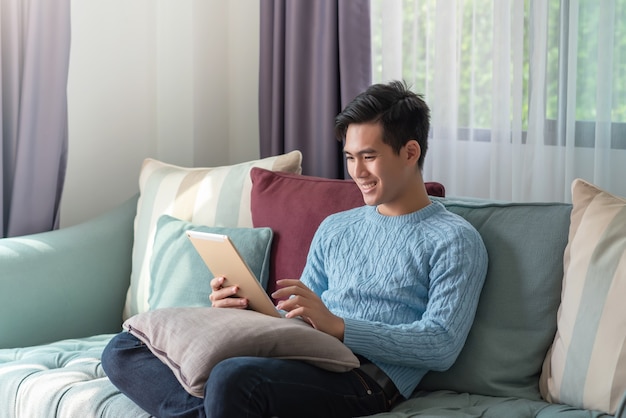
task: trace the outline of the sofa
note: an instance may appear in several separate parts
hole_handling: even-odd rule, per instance
[[[279,156],[228,166],[209,168],[185,168],[147,159],[141,170],[138,194],[111,211],[82,224],[44,233],[0,240],[0,417],[145,417],[149,416],[111,385],[99,362],[102,350],[127,318],[165,306],[206,305],[207,276],[180,239],[165,230],[164,223],[177,228],[211,228],[228,233],[242,233],[241,241],[255,233],[257,248],[249,251],[259,280],[271,293],[276,278],[299,276],[312,235],[323,218],[331,213],[364,204],[359,191],[352,181],[325,179],[301,175],[301,154],[296,151]],[[577,310],[566,304],[568,270],[580,268],[579,251],[572,243],[583,228],[597,229],[599,225],[585,226],[586,214],[574,203],[511,203],[447,196],[442,184],[427,183],[430,196],[469,221],[481,233],[489,255],[489,266],[475,320],[462,352],[450,370],[428,373],[410,398],[377,417],[440,417],[557,418],[626,417],[620,380],[625,373],[624,364],[591,367],[598,372],[581,374],[559,372],[564,357],[563,343],[578,339],[568,334],[568,314]],[[582,386],[583,396],[560,397],[559,386],[568,385],[568,376],[578,376],[569,386]],[[599,338],[590,331],[583,335],[586,341]],[[613,209],[623,200],[609,196]],[[619,323],[608,338],[623,332]],[[594,322],[593,330],[610,326]],[[572,230],[573,222],[582,225],[578,232]],[[593,240],[580,236],[586,246]]]

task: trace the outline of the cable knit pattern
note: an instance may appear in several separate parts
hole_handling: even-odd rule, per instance
[[[369,359],[385,371],[405,397],[409,397],[428,370],[445,370],[453,364],[461,350],[472,324],[487,269],[487,253],[481,238],[477,231],[464,219],[447,211],[440,202],[434,202],[421,210],[407,215],[390,217],[379,214],[373,206],[365,206],[329,216],[320,226],[312,242],[307,262],[301,280],[321,297],[326,306],[345,321],[344,343],[355,352]]]

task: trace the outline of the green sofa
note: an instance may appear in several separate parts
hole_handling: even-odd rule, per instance
[[[132,265],[133,228],[137,207],[136,196],[109,213],[79,225],[60,230],[0,241],[0,418],[19,417],[142,417],[147,415],[113,387],[100,366],[99,357],[108,340],[119,331]],[[514,204],[455,198],[434,198],[472,223],[482,235],[489,254],[489,270],[474,324],[463,351],[451,369],[426,375],[412,398],[379,417],[541,417],[609,417],[598,411],[583,410],[542,400],[539,391],[539,378],[544,358],[554,338],[563,276],[563,252],[567,243],[571,205],[556,203]],[[299,185],[300,192],[306,193],[306,185]],[[616,416],[626,417],[622,407]],[[254,198],[251,205],[260,204]]]

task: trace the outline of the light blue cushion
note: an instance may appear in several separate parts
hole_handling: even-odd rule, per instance
[[[149,300],[150,310],[169,307],[193,307],[212,306],[208,297],[211,292],[210,283],[213,275],[202,260],[184,232],[191,229],[199,231],[228,235],[261,284],[265,289],[268,281],[271,244],[273,235],[271,228],[232,228],[199,226],[164,214],[158,220],[150,266],[151,282]]]
[[[114,334],[103,334],[79,339],[70,339],[44,345],[13,349],[0,349],[0,417],[5,418],[35,417],[40,418],[71,417],[126,418],[147,418],[151,416],[121,393],[109,380],[102,369],[100,359],[102,351]]]

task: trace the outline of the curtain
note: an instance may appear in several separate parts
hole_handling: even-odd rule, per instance
[[[303,152],[303,173],[328,178],[343,178],[345,172],[340,143],[334,139],[334,118],[347,103],[370,84],[371,77],[369,0],[261,0],[259,118],[261,158],[298,149]]]
[[[576,178],[583,178],[610,192],[626,197],[626,107],[626,0],[596,2],[503,0],[371,0],[373,82],[402,78],[424,95],[432,110],[432,131],[424,171],[425,179],[443,182],[449,195],[466,196],[512,201],[571,201],[570,183]]]
[[[70,30],[70,0],[1,0],[0,7],[0,123],[1,128],[0,167],[0,189],[2,197],[0,208],[2,237],[15,236],[50,230],[58,227],[60,199],[65,175],[68,127],[66,90],[69,60]]]

